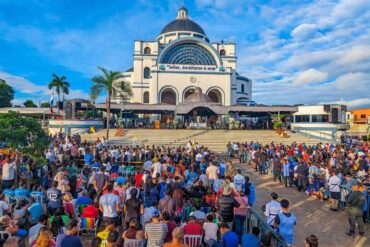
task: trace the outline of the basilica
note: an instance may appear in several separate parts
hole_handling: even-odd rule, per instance
[[[246,77],[239,74],[236,69],[237,63],[236,44],[231,42],[212,43],[201,26],[189,18],[188,10],[183,6],[178,11],[176,19],[167,24],[154,41],[136,40],[134,44],[133,66],[123,73],[125,81],[130,82],[133,92],[133,96],[130,100],[131,103],[177,105],[184,103],[188,97],[198,91],[207,96],[207,100],[223,106],[240,105],[252,106],[256,104],[252,100],[252,81]],[[119,104],[123,102],[118,94],[113,96],[113,102]]]

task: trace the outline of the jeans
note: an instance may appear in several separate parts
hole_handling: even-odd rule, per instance
[[[215,240],[211,239],[207,241],[207,247],[220,247],[224,246],[223,243],[219,242],[218,242]]]
[[[244,231],[244,225],[246,218],[246,216],[239,215],[235,215],[234,218],[234,222],[233,220],[234,226],[234,232],[238,235],[239,239],[239,243],[241,240],[241,238]]]
[[[362,217],[363,216],[357,216],[349,215],[349,221],[350,229],[350,233],[354,234],[355,232],[356,222],[357,222],[359,230],[360,233],[364,233],[364,223]]]
[[[275,169],[273,173],[274,175],[274,180],[275,182],[278,177],[280,183],[281,181],[282,183],[281,176],[280,174],[282,173],[279,171],[275,171]]]
[[[259,168],[259,170],[261,174],[265,174],[266,172],[266,162],[261,162]]]

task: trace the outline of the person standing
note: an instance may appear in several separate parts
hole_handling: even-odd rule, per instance
[[[61,201],[62,196],[62,192],[56,187],[58,187],[58,183],[57,181],[53,181],[52,188],[50,188],[48,189],[46,194],[47,194],[48,203],[47,205],[48,213],[51,215],[53,215],[55,211],[62,206]]]
[[[266,204],[265,208],[264,213],[267,218],[266,220],[267,224],[272,225],[273,225],[275,217],[279,213],[280,209],[280,204],[277,200],[278,198],[278,194],[274,192],[272,193],[271,194],[271,201],[267,203]]]
[[[219,198],[215,203],[216,208],[218,208],[218,213],[220,222],[229,224],[229,229],[231,229],[233,225],[234,215],[234,208],[236,208],[240,206],[240,204],[231,195],[232,189],[230,185],[228,185],[224,187],[222,194]]]
[[[115,223],[116,227],[119,223],[118,214],[120,211],[120,201],[119,196],[115,195],[113,192],[113,184],[108,184],[107,189],[107,193],[100,197],[99,204],[99,209],[103,214],[103,219],[105,222],[109,222],[113,219]]]
[[[274,220],[274,227],[276,227],[279,233],[287,244],[289,245],[287,246],[292,246],[294,242],[294,228],[296,224],[296,218],[294,214],[290,212],[289,207],[289,201],[285,199],[283,199],[280,204],[281,206],[281,212],[279,212],[276,216]]]
[[[302,158],[300,161],[299,159],[299,164],[297,167],[296,171],[297,175],[298,187],[298,191],[306,191],[308,180],[308,168],[304,160]]]
[[[3,164],[2,169],[2,178],[3,188],[5,189],[9,189],[13,187],[15,179],[15,175],[16,165],[18,161],[18,154],[15,154],[15,158],[12,160],[9,155],[6,159],[6,162]]]
[[[328,189],[330,192],[330,209],[334,211],[337,211],[340,197],[340,185],[341,181],[337,174],[335,170],[331,170],[330,173],[330,177],[327,184]]]
[[[284,180],[285,187],[288,187],[288,182],[290,175],[289,164],[287,160],[285,159],[283,159],[283,163],[282,167],[283,173],[282,171],[283,176],[283,180]]]
[[[211,162],[209,162],[209,166],[206,170],[206,173],[208,181],[209,186],[212,188],[215,180],[218,178],[218,174],[220,173],[219,168],[217,166],[217,162],[213,161]]]
[[[362,185],[354,185],[353,187],[352,185],[352,190],[349,195],[347,202],[349,205],[348,211],[347,211],[349,215],[349,222],[350,228],[349,232],[345,233],[349,236],[355,236],[355,231],[356,223],[358,224],[359,234],[360,236],[364,236],[364,222],[362,218],[363,214],[363,210],[366,200],[366,198],[364,194],[360,191],[360,187],[362,187]]]
[[[145,237],[147,240],[147,246],[150,247],[155,247],[162,246],[165,238],[167,234],[168,230],[167,224],[165,224],[159,221],[159,217],[160,215],[159,210],[155,209],[152,213],[152,223],[146,224],[145,227]]]

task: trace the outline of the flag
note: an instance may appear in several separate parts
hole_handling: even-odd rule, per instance
[[[50,110],[51,114],[55,113],[53,112],[54,98],[54,92],[53,90],[50,100]]]

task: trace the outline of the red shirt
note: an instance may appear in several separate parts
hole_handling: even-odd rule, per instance
[[[135,186],[136,188],[140,188],[141,183],[142,179],[142,178],[144,174],[140,173],[138,173],[137,175],[136,173],[135,180]]]
[[[82,217],[87,218],[96,218],[94,219],[98,218],[99,214],[98,209],[92,205],[88,205],[87,207],[83,209],[82,216]]]
[[[191,223],[186,224],[183,228],[184,235],[202,235],[202,228],[200,224],[193,222],[189,222]]]

